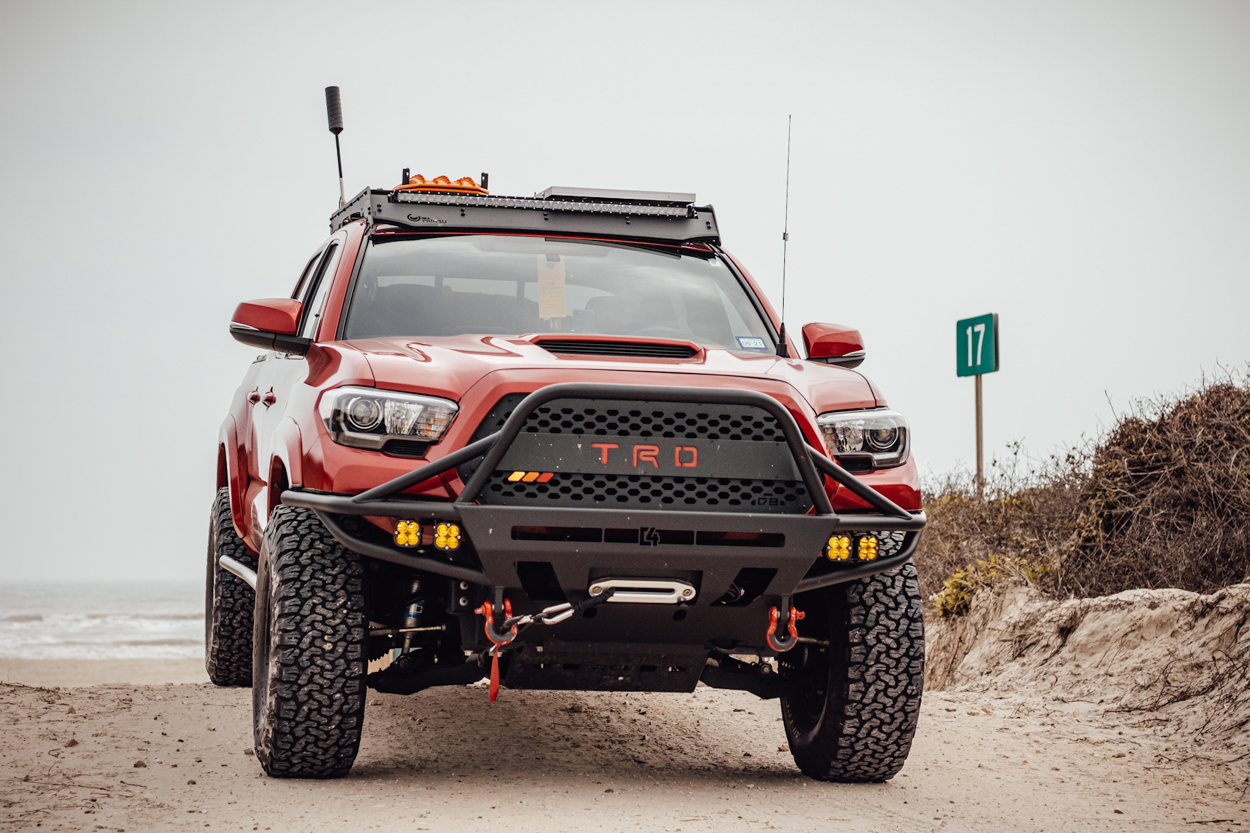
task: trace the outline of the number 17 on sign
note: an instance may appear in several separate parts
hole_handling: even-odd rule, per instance
[[[992,313],[958,321],[956,343],[957,377],[973,376],[975,380],[977,465],[976,484],[979,493],[983,493],[984,483],[982,414],[982,374],[999,371],[998,326],[998,315]]]

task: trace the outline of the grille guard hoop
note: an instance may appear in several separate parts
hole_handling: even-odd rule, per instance
[[[893,569],[910,559],[926,521],[924,513],[907,511],[861,481],[806,442],[792,414],[775,399],[759,392],[718,388],[695,389],[683,387],[577,383],[559,383],[539,389],[520,402],[499,431],[399,477],[352,497],[292,490],[282,493],[283,504],[313,509],[340,543],[361,554],[441,575],[482,584],[493,583],[486,572],[404,552],[353,536],[332,518],[333,514],[364,515],[415,519],[461,520],[482,512],[476,503],[492,474],[532,413],[542,405],[558,399],[603,399],[702,404],[742,405],[760,408],[776,419],[813,503],[815,515],[770,516],[772,523],[796,530],[800,526],[810,530],[814,521],[828,531],[825,536],[838,532],[906,531],[907,535],[899,552],[888,557],[807,575],[798,582],[793,592],[802,592]],[[458,497],[449,503],[396,498],[404,491],[431,480],[476,457],[484,457]],[[881,514],[836,514],[825,491],[822,474],[829,477],[877,510]],[[670,512],[579,508],[561,512],[620,515],[622,526],[662,526]],[[700,547],[701,552],[714,557],[720,548]],[[752,524],[760,516],[734,515]],[[544,510],[524,510],[544,515]],[[810,532],[795,539],[810,538]]]

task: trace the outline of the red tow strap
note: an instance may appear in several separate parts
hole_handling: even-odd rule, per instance
[[[485,617],[485,623],[484,628],[487,638],[493,643],[491,672],[489,688],[489,699],[491,703],[496,700],[500,685],[499,670],[499,649],[513,640],[517,633],[518,628],[515,624],[507,634],[505,639],[499,640],[493,630],[493,604],[489,601],[484,601],[482,605],[474,612]],[[505,618],[512,618],[510,600],[504,599]]]

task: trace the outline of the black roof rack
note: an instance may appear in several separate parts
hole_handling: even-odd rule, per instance
[[[531,198],[414,191],[365,189],[330,216],[331,232],[361,218],[371,225],[383,223],[427,231],[510,232],[607,237],[651,242],[719,244],[719,233],[712,206],[694,206],[694,194],[552,187]]]

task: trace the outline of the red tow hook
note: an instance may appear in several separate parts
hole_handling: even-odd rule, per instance
[[[777,607],[771,607],[769,611],[769,624],[766,634],[767,644],[774,650],[778,652],[787,652],[797,644],[798,638],[796,623],[806,617],[804,612],[792,607],[789,602],[789,597],[785,595],[782,599],[782,607],[787,613],[785,626],[788,631],[788,636],[777,637],[776,632],[783,612]]]
[[[495,629],[493,604],[489,601],[485,601],[475,612],[485,617],[485,633],[489,641],[494,644],[491,650],[492,658],[492,663],[489,690],[489,699],[492,703],[496,700],[500,685],[499,672],[499,649],[512,641],[516,636],[519,628],[515,623],[510,630],[505,630],[501,633]],[[512,614],[510,600],[504,599],[505,620],[512,618]]]

